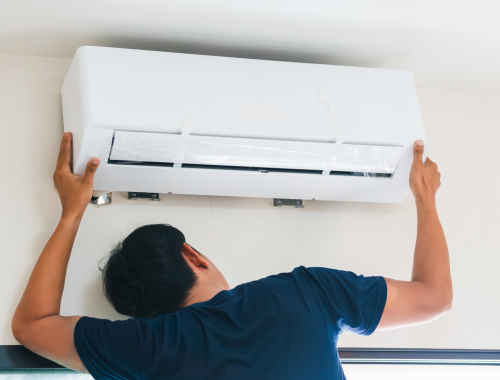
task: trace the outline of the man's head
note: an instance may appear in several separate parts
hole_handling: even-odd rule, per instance
[[[174,312],[190,304],[192,299],[198,298],[197,302],[202,301],[203,295],[211,294],[228,288],[227,283],[221,273],[209,259],[185,243],[185,237],[180,231],[169,225],[158,224],[139,227],[120,243],[116,246],[102,270],[104,292],[108,300],[120,314],[142,318],[149,318],[168,313]]]

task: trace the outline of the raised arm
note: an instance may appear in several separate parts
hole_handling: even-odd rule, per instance
[[[33,270],[23,295],[12,320],[12,329],[15,338],[28,349],[65,366],[83,372],[87,372],[82,363],[75,349],[73,338],[73,334],[75,326],[80,317],[76,316],[66,317],[60,316],[60,307],[67,267],[75,237],[85,210],[92,196],[93,180],[94,174],[99,164],[99,160],[94,158],[89,161],[85,173],[81,176],[72,174],[70,168],[71,133],[64,133],[62,140],[57,165],[54,175],[54,181],[60,197],[63,209],[61,219],[55,231],[43,250]]]
[[[437,165],[428,158],[423,164],[422,157],[424,149],[423,142],[417,141],[414,146],[414,155],[413,164],[410,175],[410,186],[416,201],[418,224],[412,276],[410,281],[400,281],[386,278],[388,291],[386,305],[377,330],[382,330],[424,323],[435,319],[451,309],[453,294],[448,249],[444,233],[438,217],[435,201],[435,195],[441,183]]]

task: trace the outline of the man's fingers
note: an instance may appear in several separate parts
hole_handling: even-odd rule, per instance
[[[66,137],[66,133],[63,133],[61,140],[60,147],[60,152],[58,153],[61,153],[62,152],[65,145]]]
[[[64,133],[61,142],[60,146],[60,150],[58,158],[56,170],[64,172],[70,172],[70,166],[71,144],[72,136],[70,132]]]
[[[429,166],[433,167],[437,170],[438,167],[436,163],[429,158],[427,158],[424,164],[425,166]]]
[[[82,176],[83,181],[86,182],[92,182],[94,177],[94,175],[100,163],[99,159],[94,157],[88,161],[85,172]]]
[[[422,158],[424,150],[424,143],[422,140],[418,140],[414,143],[413,156],[413,165],[422,165]]]

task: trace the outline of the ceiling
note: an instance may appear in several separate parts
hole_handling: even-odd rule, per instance
[[[411,70],[418,86],[470,89],[500,92],[500,0],[346,0],[342,1],[302,0],[186,0],[178,1],[156,0],[15,0],[0,0],[0,53],[52,57],[71,58],[77,47],[84,45],[108,46],[239,57]]]

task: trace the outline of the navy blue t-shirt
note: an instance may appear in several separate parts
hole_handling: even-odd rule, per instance
[[[252,379],[319,380],[345,379],[336,348],[338,337],[344,330],[369,336],[376,329],[385,307],[387,289],[384,277],[363,277],[350,272],[321,268],[298,267],[293,272],[280,274],[240,285],[229,291],[222,291],[209,300],[191,305],[173,313],[149,319],[131,319],[123,321],[113,321],[82,317],[75,327],[74,338],[76,349],[88,372],[96,379],[188,379],[235,380]]]

